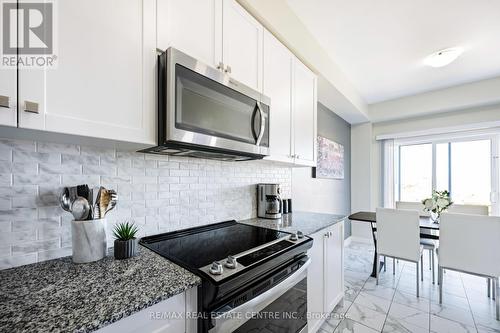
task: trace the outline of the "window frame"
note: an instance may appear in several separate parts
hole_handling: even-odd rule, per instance
[[[426,144],[432,144],[432,189],[436,190],[436,144],[486,140],[490,140],[490,167],[491,172],[490,179],[491,183],[490,202],[492,215],[500,215],[500,204],[499,200],[500,176],[499,158],[500,152],[500,133],[497,131],[475,131],[473,132],[460,132],[398,139],[394,139],[394,197],[397,201],[401,199],[401,174],[400,170],[401,164],[400,155],[401,147],[404,146]],[[452,168],[451,158],[449,158],[448,169]],[[450,176],[447,182],[451,182]],[[452,184],[448,184],[450,189]]]

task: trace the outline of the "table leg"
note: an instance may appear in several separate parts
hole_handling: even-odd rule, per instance
[[[372,277],[376,277],[376,271],[377,269],[376,260],[378,260],[377,245],[376,234],[375,236],[376,229],[374,223],[370,223],[372,230],[372,235],[375,248],[374,255],[372,272],[370,276]],[[383,269],[385,263],[382,261],[380,261],[379,264],[379,271]]]

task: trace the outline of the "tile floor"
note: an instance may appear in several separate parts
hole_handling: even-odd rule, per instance
[[[427,250],[424,254],[424,280],[421,284],[420,298],[416,298],[416,271],[415,264],[401,261],[396,265],[396,275],[392,274],[392,259],[387,258],[387,272],[381,272],[379,285],[377,286],[374,278],[369,277],[372,267],[373,245],[353,242],[345,249],[345,300],[343,306],[337,306],[332,315],[320,328],[319,333],[376,332],[425,332],[450,333],[473,332],[483,333],[490,332],[500,332],[500,321],[495,321],[495,303],[486,294],[486,279],[447,270],[444,276],[443,304],[439,306],[437,285],[432,283]]]

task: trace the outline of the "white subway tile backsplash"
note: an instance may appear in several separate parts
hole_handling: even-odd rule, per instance
[[[46,153],[30,152],[15,150],[14,148],[13,153],[13,162],[27,163],[39,162],[57,164],[61,164],[61,154],[56,152],[52,153]]]
[[[71,255],[71,215],[59,207],[58,197],[62,186],[72,186],[85,183],[91,186],[104,186],[117,190],[119,199],[118,205],[108,216],[109,246],[112,241],[111,231],[116,222],[132,219],[139,227],[141,236],[227,220],[249,218],[256,215],[255,184],[262,182],[281,182],[283,196],[287,197],[291,190],[291,168],[270,166],[259,161],[243,162],[228,162],[127,152],[108,148],[0,139],[0,261],[0,269]]]
[[[23,151],[32,152],[36,151],[36,145],[34,141],[13,140],[5,139],[0,139],[0,148],[13,149],[17,151]]]
[[[59,152],[60,153],[78,155],[80,154],[80,147],[77,145],[67,144],[51,143],[41,142],[37,142],[37,150],[38,152],[47,153]]]
[[[94,155],[90,155],[86,156],[78,155],[62,154],[61,156],[61,160],[62,164],[83,165],[98,165],[99,163],[99,157]]]
[[[82,166],[77,164],[55,164],[39,163],[39,170],[40,174],[81,174],[82,172]]]
[[[86,175],[100,175],[111,176],[116,175],[116,167],[107,165],[99,165],[101,166],[93,165],[83,165],[83,174]]]
[[[35,175],[13,174],[13,184],[16,185],[60,185],[60,175],[43,174]]]
[[[12,183],[12,175],[9,173],[0,173],[0,186],[9,185],[13,184]]]
[[[37,253],[31,253],[27,255],[15,256],[10,256],[2,258],[0,258],[0,270],[3,269],[11,268],[12,267],[24,265],[32,263],[37,262]]]
[[[12,246],[12,256],[23,255],[31,253],[36,253],[36,252],[59,248],[60,243],[59,239],[52,239],[50,240],[44,240],[27,243],[17,244]]]
[[[119,167],[118,170],[118,175],[121,176],[145,176],[145,170],[144,168],[136,167]]]
[[[81,184],[89,184],[89,186],[93,186],[101,184],[100,183],[100,176],[98,175],[68,175],[64,174],[63,173],[61,182],[62,186],[73,186]]]

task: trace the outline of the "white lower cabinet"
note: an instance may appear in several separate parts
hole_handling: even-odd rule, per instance
[[[310,315],[308,322],[308,328],[309,332],[316,332],[329,314],[339,302],[343,300],[344,294],[343,252],[344,241],[344,221],[324,229],[310,236],[314,239],[313,247],[309,250],[308,255],[311,259],[311,264],[308,270],[308,300],[307,304]]]
[[[195,287],[181,294],[179,294],[129,316],[116,322],[102,328],[97,331],[99,333],[142,333],[146,332],[163,333],[196,333],[196,319],[187,318],[186,313],[196,313],[196,302],[197,288]]]

